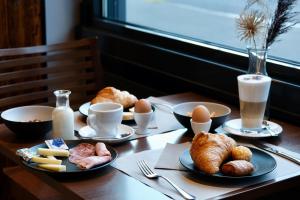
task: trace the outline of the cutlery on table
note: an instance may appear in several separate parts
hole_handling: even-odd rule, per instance
[[[167,178],[163,176],[158,174],[152,169],[149,166],[145,161],[146,160],[144,160],[137,161],[137,163],[139,168],[142,172],[147,178],[152,179],[158,178],[160,177],[164,179],[172,185],[185,199],[196,199],[195,197],[189,194],[180,188],[170,180]]]
[[[260,143],[256,143],[253,145],[259,148],[275,154],[282,157],[287,159],[299,165],[300,165],[300,159],[297,158],[289,154],[282,151],[276,149],[272,147],[270,147],[264,144]]]
[[[271,136],[278,136],[278,134],[272,130],[269,123],[265,120],[263,120],[264,129],[265,129],[269,132]]]

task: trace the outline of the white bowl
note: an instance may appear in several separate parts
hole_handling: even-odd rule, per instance
[[[27,106],[17,107],[6,110],[1,113],[1,117],[5,125],[19,137],[26,138],[38,138],[42,137],[52,129],[52,115],[53,107],[47,106],[34,105],[32,106]]]

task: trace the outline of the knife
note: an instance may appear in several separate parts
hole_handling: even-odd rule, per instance
[[[291,155],[282,151],[276,149],[268,146],[264,144],[260,143],[257,143],[253,145],[259,148],[267,151],[282,157],[287,159],[299,165],[300,165],[300,159],[298,159]]]

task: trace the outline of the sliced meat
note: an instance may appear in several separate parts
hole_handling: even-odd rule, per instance
[[[80,143],[75,147],[71,149],[70,149],[69,153],[70,151],[69,161],[76,164],[78,163],[78,161],[82,159],[90,156],[94,156],[95,154],[95,146],[91,144],[87,143]]]
[[[94,166],[98,165],[103,164],[110,161],[111,160],[111,156],[91,156],[80,160],[77,164],[80,168],[85,169],[89,169],[93,167]]]
[[[101,156],[111,156],[111,154],[107,149],[105,144],[101,142],[98,142],[95,146],[96,155]]]

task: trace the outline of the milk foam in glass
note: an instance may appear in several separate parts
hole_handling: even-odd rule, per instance
[[[239,92],[240,108],[240,112],[242,124],[242,129],[246,129],[255,130],[261,129],[265,111],[266,105],[268,98],[271,82],[271,78],[267,76],[261,75],[251,74],[242,75],[238,76],[238,86]]]

